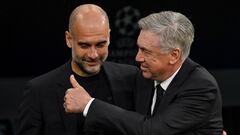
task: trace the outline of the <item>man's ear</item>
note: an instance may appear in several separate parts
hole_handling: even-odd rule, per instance
[[[65,31],[65,37],[66,43],[69,48],[72,48],[72,39],[71,34],[67,31]]]
[[[173,49],[170,53],[171,57],[169,62],[171,63],[169,64],[174,64],[179,61],[181,55],[180,54],[181,52],[179,48],[177,48]]]

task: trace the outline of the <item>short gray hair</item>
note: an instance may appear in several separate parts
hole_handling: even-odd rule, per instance
[[[175,48],[180,48],[181,52],[181,59],[184,60],[189,56],[191,46],[194,39],[194,28],[191,22],[187,17],[180,13],[171,11],[161,11],[163,12],[155,13],[151,14],[139,20],[138,24],[141,30],[147,30],[155,33],[159,36],[161,44],[160,46],[163,51],[168,51]]]

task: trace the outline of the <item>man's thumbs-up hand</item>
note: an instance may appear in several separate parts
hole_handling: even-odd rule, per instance
[[[73,75],[70,76],[70,81],[73,87],[74,88],[70,88],[66,91],[64,99],[64,107],[66,112],[78,113],[83,112],[85,107],[87,104],[91,99],[92,98],[80,84],[78,83]]]

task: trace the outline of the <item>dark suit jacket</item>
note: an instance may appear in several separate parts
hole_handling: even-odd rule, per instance
[[[115,130],[116,132],[120,132],[126,135],[221,135],[223,126],[222,123],[222,113],[221,95],[217,83],[213,77],[206,69],[189,59],[187,59],[183,64],[181,68],[167,89],[162,100],[154,113],[151,117],[146,115],[149,109],[151,99],[147,98],[151,94],[153,82],[149,81],[138,83],[138,88],[135,99],[136,99],[136,110],[138,113],[127,111],[118,107],[111,105],[96,99],[92,103],[89,109],[85,123],[88,128],[97,127],[101,124],[101,128]]]
[[[69,79],[71,72],[71,66],[70,61],[62,66],[46,74],[36,78],[32,80],[27,84],[23,99],[20,105],[20,118],[19,135],[74,135],[76,134],[81,135],[82,126],[78,126],[83,123],[83,118],[82,114],[72,114],[66,113],[63,107],[65,92],[67,89],[72,87],[70,83]],[[103,70],[105,71],[113,97],[113,101],[115,105],[124,108],[128,110],[133,110],[134,105],[133,100],[133,91],[135,84],[135,78],[139,69],[133,66],[132,66],[108,62],[104,62],[103,66]],[[88,130],[95,134],[105,134],[102,130],[92,129]]]

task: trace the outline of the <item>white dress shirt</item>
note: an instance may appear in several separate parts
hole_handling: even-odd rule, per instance
[[[181,67],[182,66],[180,66],[173,75],[172,75],[167,79],[166,80],[161,82],[161,83],[155,80],[154,81],[154,89],[155,87],[154,94],[152,100],[151,110],[151,114],[152,114],[156,103],[157,90],[156,86],[159,84],[160,84],[164,91],[163,94],[163,96],[166,91],[169,85],[172,81],[173,79],[176,75]]]

